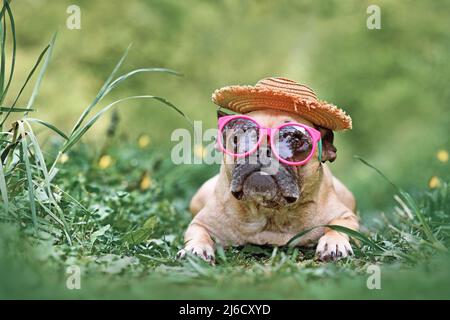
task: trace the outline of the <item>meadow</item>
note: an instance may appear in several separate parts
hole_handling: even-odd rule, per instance
[[[59,1],[23,1],[4,2],[1,17],[1,117],[0,298],[68,298],[179,299],[185,298],[356,299],[446,299],[450,298],[450,212],[448,111],[450,70],[446,58],[450,43],[445,13],[450,9],[448,2],[382,1],[382,30],[368,30],[365,24],[369,2],[257,1],[135,1],[125,2]],[[218,171],[218,165],[174,165],[170,159],[171,133],[178,128],[191,129],[191,120],[202,120],[204,128],[215,127],[215,108],[209,98],[214,89],[227,84],[251,84],[269,75],[282,75],[309,84],[325,99],[343,107],[353,118],[354,130],[336,134],[338,157],[331,170],[355,193],[363,228],[352,236],[356,256],[334,263],[318,263],[311,249],[252,246],[218,249],[216,267],[192,257],[180,262],[175,255],[182,246],[182,235],[191,218],[188,208],[190,198],[201,183]],[[81,7],[81,30],[65,29],[66,7],[75,3]],[[373,265],[381,270],[381,290],[367,288]],[[69,289],[68,281],[73,265],[81,271],[81,289]],[[201,146],[193,146],[194,156],[201,159]]]

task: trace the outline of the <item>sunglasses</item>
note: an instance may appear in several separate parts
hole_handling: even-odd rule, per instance
[[[272,153],[281,163],[293,166],[300,166],[306,164],[313,156],[317,147],[319,150],[319,161],[321,161],[322,146],[321,143],[321,134],[317,129],[295,122],[290,122],[284,123],[274,128],[267,128],[262,126],[254,119],[248,116],[242,115],[230,115],[220,117],[218,121],[218,144],[221,151],[235,158],[240,158],[248,156],[256,151],[263,141],[263,137],[268,137]]]

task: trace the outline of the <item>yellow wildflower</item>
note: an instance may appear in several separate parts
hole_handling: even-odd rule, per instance
[[[440,179],[436,176],[432,176],[430,180],[429,181],[428,186],[429,184],[429,188],[433,189],[438,188],[441,184],[441,183]]]
[[[444,162],[448,162],[449,158],[449,153],[445,150],[442,149],[438,151],[436,155],[437,159],[441,162],[446,163]]]
[[[150,143],[151,141],[150,142],[150,137],[147,135],[141,135],[138,140],[138,146],[142,149],[146,148]]]
[[[66,163],[69,159],[69,156],[68,155],[64,153],[64,154],[61,155],[59,159],[59,162],[62,164]]]
[[[152,185],[152,181],[150,176],[148,172],[145,172],[142,177],[140,183],[140,190],[144,191],[145,190],[149,189]]]
[[[112,157],[108,155],[103,155],[99,160],[98,164],[101,169],[105,169],[111,166],[112,162]]]

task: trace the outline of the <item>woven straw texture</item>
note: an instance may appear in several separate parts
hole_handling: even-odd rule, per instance
[[[343,110],[325,101],[318,100],[317,96],[313,90],[307,86],[285,78],[268,78],[260,80],[255,86],[229,86],[216,90],[211,97],[214,103],[224,108],[243,114],[257,110],[272,109],[285,111],[298,114],[307,120],[319,126],[333,130],[352,129],[352,119]]]

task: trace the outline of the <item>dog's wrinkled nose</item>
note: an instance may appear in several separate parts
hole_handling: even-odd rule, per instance
[[[297,201],[298,199],[298,197],[292,196],[286,196],[284,197],[287,203],[293,203]]]
[[[275,199],[277,196],[277,186],[275,180],[269,175],[262,172],[253,172],[245,181],[243,187],[243,192],[245,196],[250,198],[263,200],[267,201]]]
[[[236,159],[236,164],[233,169],[230,184],[230,191],[237,200],[249,200],[254,201],[267,207],[272,207],[278,205],[284,205],[296,203],[300,198],[300,191],[299,184],[294,169],[288,166],[279,163],[276,159],[272,158],[272,154],[269,147],[262,152],[258,152],[254,158],[248,157]]]
[[[231,192],[234,197],[239,200],[241,200],[243,196],[243,192],[242,190],[238,191],[234,191],[232,190]]]

